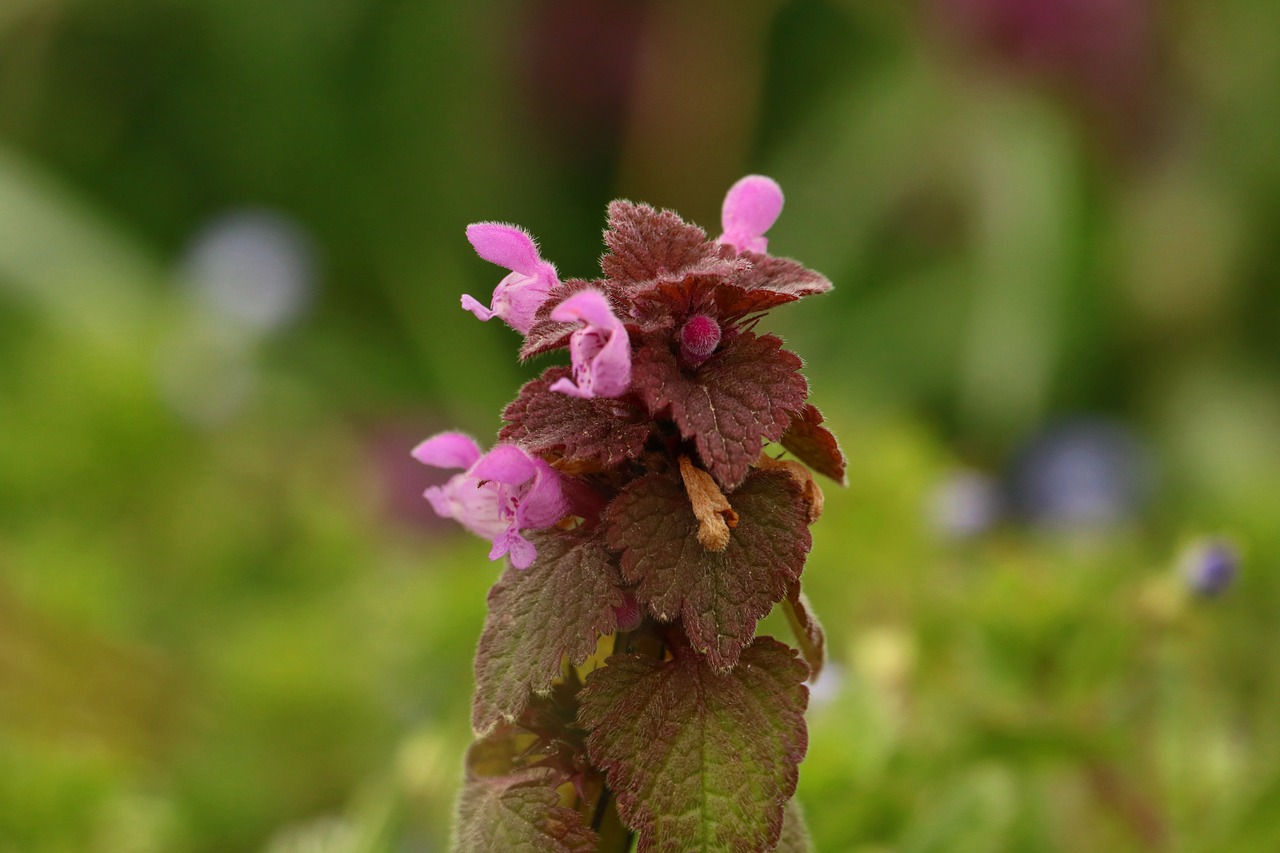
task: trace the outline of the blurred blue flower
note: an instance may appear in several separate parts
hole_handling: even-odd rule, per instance
[[[817,678],[809,683],[810,696],[809,703],[809,709],[815,710],[829,706],[838,698],[845,688],[848,678],[844,668],[839,662],[829,660],[823,667]]]
[[[271,210],[247,208],[227,212],[209,221],[192,237],[181,263],[185,281],[204,308],[224,319],[248,330],[264,333],[280,328],[298,316],[310,300],[315,284],[317,267],[314,246],[307,232],[291,218]]]
[[[1199,541],[1189,548],[1182,558],[1182,572],[1188,587],[1195,594],[1206,597],[1213,597],[1222,594],[1230,587],[1238,573],[1240,562],[1239,553],[1232,543],[1224,539],[1213,538]]]
[[[952,472],[935,486],[929,496],[927,509],[928,521],[936,532],[949,539],[967,539],[983,534],[997,523],[1003,511],[1004,503],[997,483],[990,475],[974,469],[960,469]]]
[[[157,354],[157,379],[161,396],[180,418],[204,428],[218,428],[232,422],[250,403],[258,384],[256,361],[258,345],[269,333],[279,330],[300,315],[311,299],[317,276],[316,254],[311,238],[299,224],[282,214],[267,209],[247,208],[232,210],[211,219],[192,236],[178,266],[179,278],[190,300],[186,311],[175,319]]]
[[[1008,475],[1008,489],[1013,511],[1029,522],[1056,529],[1079,530],[1112,527],[1135,518],[1147,502],[1152,486],[1152,464],[1147,450],[1130,430],[1121,423],[1097,419],[1080,419],[1052,425],[1034,437],[1015,458]]]

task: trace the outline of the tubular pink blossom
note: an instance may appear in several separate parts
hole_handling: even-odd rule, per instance
[[[768,242],[764,235],[776,221],[783,207],[784,197],[778,184],[769,177],[758,175],[749,175],[736,182],[727,193],[722,206],[722,223],[723,233],[717,240],[722,244],[732,246],[740,252],[747,251],[765,254]]]
[[[495,489],[485,488],[474,478],[463,473],[453,476],[445,485],[426,489],[424,495],[438,516],[455,520],[470,532],[484,539],[492,540],[504,534],[510,525],[500,517],[498,494]]]
[[[467,237],[481,258],[512,271],[496,286],[489,308],[467,294],[461,297],[461,305],[484,322],[496,316],[521,333],[527,333],[532,326],[535,314],[547,297],[548,292],[559,283],[555,267],[541,258],[532,236],[525,229],[501,223],[483,222],[469,225],[466,230]]]
[[[574,381],[564,377],[552,385],[550,390],[581,398],[616,397],[626,392],[630,385],[631,372],[630,341],[624,325],[613,313],[605,296],[597,290],[583,290],[566,299],[553,309],[550,317],[559,322],[581,322],[586,324],[572,333],[569,344]]]
[[[474,441],[461,433],[442,433],[420,444],[413,452],[414,457],[425,464],[444,468],[467,467],[464,472],[453,477],[443,486],[429,488],[424,495],[438,515],[458,521],[463,527],[493,543],[490,559],[495,560],[508,553],[515,568],[527,568],[536,557],[537,549],[520,534],[524,530],[550,527],[570,512],[559,477],[547,463],[514,445],[499,445],[484,455]]]

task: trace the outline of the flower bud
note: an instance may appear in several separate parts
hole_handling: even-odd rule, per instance
[[[703,313],[689,319],[680,331],[681,356],[694,366],[699,365],[714,353],[721,339],[721,330],[717,321]]]

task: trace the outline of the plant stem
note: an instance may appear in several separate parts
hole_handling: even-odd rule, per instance
[[[591,826],[598,832],[600,841],[597,853],[629,853],[635,836],[621,821],[616,809],[616,796],[606,787],[601,794]]]

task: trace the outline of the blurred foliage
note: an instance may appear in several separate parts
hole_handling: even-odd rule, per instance
[[[617,194],[675,208],[713,230],[723,189],[749,170],[773,174],[789,195],[770,247],[830,274],[837,291],[767,319],[808,362],[815,396],[850,454],[850,489],[831,489],[806,578],[836,661],[816,690],[800,793],[819,851],[1273,851],[1280,846],[1280,685],[1273,657],[1280,611],[1280,372],[1280,297],[1273,283],[1280,235],[1279,6],[1260,0],[1154,4],[1133,0],[930,0],[894,5],[818,0],[484,0],[476,3],[7,0],[0,16],[0,851],[426,851],[443,849],[468,731],[471,656],[492,578],[481,546],[430,519],[408,449],[445,424],[492,435],[501,406],[537,367],[515,364],[515,335],[457,310],[459,292],[484,296],[498,278],[461,239],[465,223],[492,218],[527,225],[566,275],[591,275],[606,201]],[[1093,525],[1056,524],[1014,505],[962,532],[939,522],[937,491],[961,470],[989,473],[996,495],[1045,427],[1081,415],[1121,426],[1154,462],[1142,498]],[[208,223],[244,210],[270,210],[307,233],[316,253],[307,301],[274,327],[246,325],[188,263]],[[1244,556],[1238,584],[1215,600],[1194,597],[1175,562],[1188,542],[1207,533],[1231,536]]]

